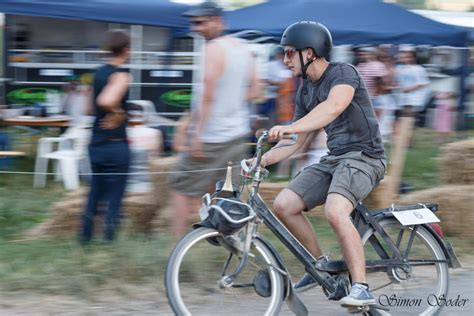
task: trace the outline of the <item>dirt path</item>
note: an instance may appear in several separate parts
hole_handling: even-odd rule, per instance
[[[25,292],[5,293],[0,293],[0,315],[88,315],[164,315],[162,316],[173,315],[168,305],[164,290],[150,287],[130,287],[125,296],[119,296],[115,294],[103,293],[100,297],[85,299],[67,296],[49,296]],[[467,300],[465,306],[445,308],[442,314],[450,316],[473,315],[474,311],[474,269],[470,267],[451,271],[450,297],[456,298],[458,295]],[[336,302],[328,302],[321,291],[315,289],[303,294],[301,298],[307,306],[311,315],[348,315]],[[208,315],[219,315],[219,306],[210,306]],[[409,309],[398,309],[396,315],[412,315]],[[286,305],[284,304],[280,315],[293,315]],[[230,316],[228,312],[224,315]]]

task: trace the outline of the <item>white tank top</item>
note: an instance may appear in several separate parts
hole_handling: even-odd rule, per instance
[[[211,111],[208,119],[203,128],[202,137],[202,141],[206,143],[220,143],[230,141],[242,137],[250,132],[249,110],[247,98],[249,86],[251,83],[250,77],[253,64],[251,52],[248,46],[240,40],[239,45],[235,45],[230,41],[223,38],[219,38],[212,41],[223,48],[225,56],[225,64],[223,72],[216,84]],[[199,101],[196,105],[199,106]]]

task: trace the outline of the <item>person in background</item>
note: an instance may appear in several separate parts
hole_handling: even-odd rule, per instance
[[[380,86],[383,85],[383,78],[386,76],[387,72],[385,65],[377,59],[377,49],[374,47],[363,47],[358,50],[360,62],[358,63],[357,68],[361,75],[364,81],[375,110],[378,119],[383,111],[380,106],[376,101],[380,91]]]
[[[291,123],[294,111],[294,95],[296,88],[297,84],[295,78],[291,77],[283,82],[281,87],[278,91],[277,106],[277,124],[282,125],[290,124]]]
[[[131,75],[119,67],[126,63],[129,57],[130,38],[128,32],[121,30],[110,30],[105,35],[105,49],[111,53],[111,58],[107,63],[96,70],[93,85],[93,109],[95,113],[91,142],[89,146],[89,153],[91,165],[93,172],[87,204],[82,220],[82,227],[80,233],[80,243],[85,244],[90,243],[93,233],[94,218],[97,213],[98,205],[104,203],[105,211],[104,239],[111,242],[115,237],[121,214],[121,204],[125,190],[130,161],[130,153],[126,130],[127,122],[126,103]]]
[[[185,12],[185,16],[189,17],[192,30],[205,38],[204,52],[203,81],[201,85],[200,94],[196,96],[196,103],[192,105],[190,115],[181,120],[181,126],[177,128],[173,146],[180,150],[176,167],[169,180],[173,190],[172,203],[174,213],[172,217],[172,230],[175,237],[181,237],[188,227],[191,216],[198,213],[202,195],[210,190],[217,179],[224,178],[227,162],[231,161],[236,164],[246,157],[247,147],[245,143],[250,130],[249,111],[249,100],[258,97],[260,91],[255,69],[254,57],[248,45],[240,39],[224,35],[223,9],[213,2],[207,1]],[[234,168],[233,181],[239,180],[238,168]]]
[[[454,92],[441,92],[437,94],[435,103],[436,105],[435,124],[435,130],[437,131],[438,135],[437,141],[441,144],[445,143],[453,133],[454,118],[453,115],[456,108],[456,96]]]
[[[61,103],[62,113],[70,116],[71,118],[70,122],[72,126],[77,125],[84,120],[87,115],[89,115],[92,110],[90,107],[91,92],[89,86],[82,84],[78,76],[70,76],[65,78],[67,83],[64,87],[63,92],[63,97]]]
[[[273,126],[278,122],[278,91],[284,87],[285,81],[291,78],[291,72],[283,62],[283,50],[280,45],[275,45],[270,51],[270,60],[268,63],[266,77],[261,81],[266,84],[266,101],[260,105],[259,114],[267,117],[269,121],[266,121],[266,128]]]
[[[374,101],[374,107],[378,107],[378,116],[381,135],[384,142],[390,142],[393,131],[393,126],[395,119],[395,112],[397,109],[397,103],[393,91],[397,87],[395,79],[395,60],[389,51],[381,48],[378,53],[378,60],[384,64],[386,71],[385,76],[381,77],[380,83],[377,87],[377,96]]]
[[[427,72],[424,67],[418,64],[416,58],[415,49],[410,46],[401,46],[399,50],[399,65],[396,66],[395,75],[398,87],[398,91],[400,92],[399,101],[401,105],[401,109],[397,114],[397,116],[406,116],[416,118],[417,114],[425,109],[425,104],[427,103],[430,92],[429,86],[430,82]]]

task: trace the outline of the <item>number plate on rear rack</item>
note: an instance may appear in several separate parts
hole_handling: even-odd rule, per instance
[[[421,224],[440,222],[439,218],[429,209],[425,207],[421,208],[415,209],[410,210],[396,211],[391,212],[399,222],[404,226],[416,225]]]

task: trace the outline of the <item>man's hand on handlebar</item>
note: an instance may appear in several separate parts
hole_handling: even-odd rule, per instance
[[[282,139],[285,134],[293,134],[295,133],[291,125],[286,126],[276,125],[269,130],[269,140],[272,141],[277,141],[281,139]]]

